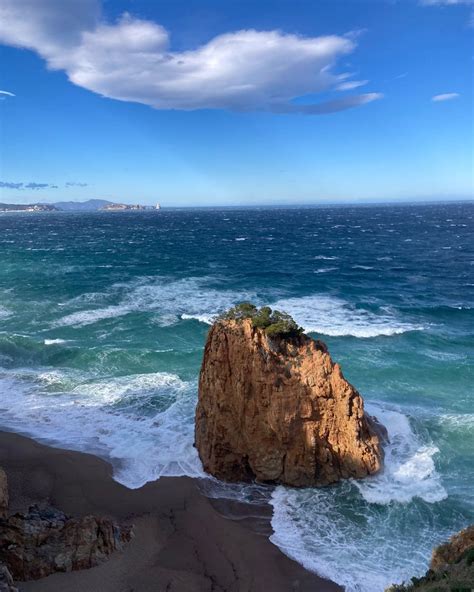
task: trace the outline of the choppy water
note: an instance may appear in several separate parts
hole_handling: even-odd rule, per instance
[[[113,460],[117,479],[133,488],[162,475],[203,475],[192,441],[198,374],[208,323],[216,313],[245,298],[287,309],[306,329],[325,340],[347,376],[365,396],[367,407],[385,423],[391,436],[384,473],[372,479],[315,490],[267,489],[275,509],[273,541],[302,564],[344,585],[351,592],[379,592],[390,583],[425,572],[432,546],[474,519],[474,372],[472,362],[474,338],[474,207],[473,203],[429,206],[174,210],[147,213],[13,214],[0,216],[0,425],[64,446],[97,453]],[[253,496],[250,488],[224,488],[218,492],[214,495]]]

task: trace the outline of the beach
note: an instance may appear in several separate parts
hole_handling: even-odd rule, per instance
[[[198,481],[185,477],[160,479],[135,490],[128,489],[112,479],[112,468],[107,462],[92,455],[49,447],[17,434],[0,431],[0,464],[8,474],[10,494],[10,511],[24,511],[32,504],[51,505],[74,517],[92,514],[114,518],[117,522],[133,524],[134,536],[123,552],[115,552],[107,562],[92,569],[53,575],[43,579],[20,584],[21,592],[132,592],[172,592],[223,591],[248,592],[270,590],[274,592],[336,592],[342,588],[311,573],[287,557],[269,541],[271,510],[269,506],[260,506],[257,520],[254,505],[250,509],[243,503],[225,502],[234,519],[226,518],[221,510],[201,493]]]
[[[156,217],[145,212],[16,214],[0,217],[0,392],[1,428],[61,448],[96,455],[112,465],[114,491],[134,490],[139,497],[151,487],[172,497],[175,477],[191,478],[197,501],[201,489],[212,501],[200,500],[207,529],[207,512],[214,508],[226,515],[259,513],[258,503],[267,504],[265,535],[261,540],[281,557],[268,541],[299,564],[352,592],[379,592],[427,571],[432,549],[473,521],[473,369],[470,353],[473,341],[472,204],[440,204],[436,205],[290,208],[163,209]],[[195,446],[195,414],[198,397],[198,379],[207,335],[214,318],[242,300],[288,312],[309,335],[324,342],[346,378],[363,396],[365,409],[387,428],[390,441],[385,448],[384,472],[366,480],[344,480],[336,486],[316,488],[256,487],[252,484],[224,485],[206,477]],[[96,492],[89,510],[112,512],[113,498]],[[252,527],[260,520],[238,520],[225,525]],[[246,558],[259,574],[261,560]]]

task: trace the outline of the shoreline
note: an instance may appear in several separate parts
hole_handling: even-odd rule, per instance
[[[211,500],[200,491],[198,481],[188,477],[164,477],[132,491],[113,479],[111,464],[96,456],[44,445],[28,437],[12,432],[0,431],[0,465],[6,471],[9,481],[10,513],[25,510],[32,504],[51,505],[73,516],[92,514],[113,518],[120,522],[134,524],[134,537],[122,552],[114,553],[107,562],[91,569],[52,575],[44,579],[20,583],[21,592],[131,592],[259,592],[264,589],[273,592],[342,592],[341,587],[316,575],[288,557],[268,539],[272,510],[270,506],[255,506],[229,500]]]

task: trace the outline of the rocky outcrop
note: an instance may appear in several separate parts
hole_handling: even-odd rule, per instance
[[[451,564],[459,563],[460,559],[465,555],[467,551],[474,550],[474,525],[472,525],[454,535],[449,540],[449,541],[437,547],[433,552],[430,567],[433,570],[440,570],[444,569]],[[474,563],[474,552],[473,554],[471,563]]]
[[[0,518],[5,518],[7,514],[9,501],[8,488],[7,477],[3,469],[0,466]]]
[[[33,505],[27,513],[17,513],[6,520],[0,521],[0,561],[6,564],[14,578],[21,580],[39,579],[55,572],[65,572],[93,567],[106,560],[109,555],[123,546],[130,538],[130,528],[121,528],[109,519],[87,516],[78,519],[70,518],[60,511],[53,508],[42,509]]]
[[[5,565],[0,563],[0,592],[18,592],[18,589],[14,585],[13,579],[8,569]]]
[[[452,536],[446,543],[435,548],[433,552],[429,570],[422,578],[413,578],[409,585],[393,585],[385,592],[439,592],[470,591],[474,584],[474,524]]]
[[[274,334],[256,326],[250,318],[235,320],[218,320],[211,329],[206,344],[199,382],[199,399],[196,412],[195,443],[206,471],[219,478],[230,481],[253,480],[300,486],[323,486],[345,478],[361,478],[378,472],[382,466],[383,452],[381,443],[382,429],[365,413],[362,397],[344,377],[338,364],[333,362],[324,344],[300,333],[289,336]]]

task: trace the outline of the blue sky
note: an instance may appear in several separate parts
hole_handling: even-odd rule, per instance
[[[473,198],[473,126],[474,4],[472,0],[331,0],[185,1],[117,0],[0,0],[0,134],[0,202],[24,202],[95,198],[179,206],[455,199]]]

